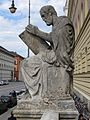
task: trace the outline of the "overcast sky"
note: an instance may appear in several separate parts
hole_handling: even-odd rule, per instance
[[[24,30],[28,23],[28,2],[29,0],[14,0],[15,2],[15,7],[17,7],[17,9],[16,13],[12,14],[10,13],[8,8],[11,6],[11,1],[13,0],[0,0],[0,46],[1,46],[7,49],[7,50],[16,52],[20,55],[23,55],[21,56],[27,57],[27,47],[18,36],[23,30],[24,32]],[[39,14],[39,11],[42,6],[46,5],[50,5],[54,6],[55,10],[56,9],[58,16],[63,15],[64,15],[63,8],[65,4],[65,1],[67,0],[30,0],[31,3],[31,15],[30,19],[31,24],[34,24],[32,25],[38,26],[38,28],[46,32],[50,32],[51,31],[51,27],[46,26],[46,25],[42,20]],[[32,55],[31,51],[30,54],[31,55]]]

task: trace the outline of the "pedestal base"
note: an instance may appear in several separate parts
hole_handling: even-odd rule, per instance
[[[57,113],[58,113],[59,117],[57,118],[60,120],[78,120],[78,112],[76,108],[75,107],[74,101],[72,99],[68,100],[60,100],[56,101],[58,100],[49,101],[48,103],[43,101],[38,102],[40,103],[37,102],[37,103],[33,101],[32,103],[29,99],[27,100],[21,100],[18,104],[16,108],[15,108],[13,112],[15,117],[18,119],[16,120],[40,120],[42,116],[45,112],[54,111]]]

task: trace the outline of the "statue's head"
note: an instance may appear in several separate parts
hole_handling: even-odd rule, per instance
[[[56,15],[57,17],[57,14],[53,6],[49,5],[45,6],[44,6],[40,9],[40,13],[42,20],[43,18],[43,22],[44,20],[48,26],[52,25],[53,23],[53,15]]]

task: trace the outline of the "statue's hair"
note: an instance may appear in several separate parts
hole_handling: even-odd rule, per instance
[[[44,13],[43,12],[48,14],[49,13],[56,15],[57,15],[57,13],[54,8],[53,6],[49,5],[45,6],[43,6],[40,10],[40,14]]]

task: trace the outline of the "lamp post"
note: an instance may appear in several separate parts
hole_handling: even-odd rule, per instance
[[[9,9],[11,13],[15,13],[17,8],[15,7],[14,0],[12,0],[12,3],[10,8]],[[28,24],[30,24],[30,0],[29,1],[29,13],[28,20]],[[28,55],[27,55],[29,58],[29,46],[28,49]]]
[[[30,24],[30,0],[29,1],[29,12],[28,21],[29,26]],[[29,56],[29,46],[28,48],[28,58]]]
[[[29,26],[30,24],[30,0],[29,1],[29,12],[28,21]]]

